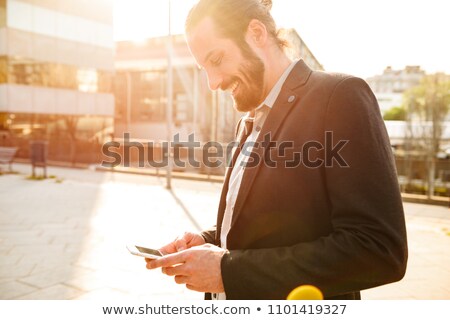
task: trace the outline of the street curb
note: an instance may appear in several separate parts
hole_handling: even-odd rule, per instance
[[[438,197],[436,196],[429,198],[425,195],[411,194],[402,193],[402,200],[405,202],[424,204],[437,205],[441,206],[448,207],[450,208],[450,198],[448,197]]]
[[[131,174],[147,175],[165,178],[166,174],[165,170],[157,170],[155,169],[151,170],[147,170],[132,168],[107,168],[100,166],[96,166],[95,169],[96,171],[111,172],[115,172]],[[224,179],[224,176],[202,174],[179,172],[173,171],[171,174],[172,178],[196,181],[210,182],[223,183]]]

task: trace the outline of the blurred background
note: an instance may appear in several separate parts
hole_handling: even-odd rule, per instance
[[[120,0],[65,1],[59,0],[0,0],[0,146],[16,148],[16,161],[29,161],[32,141],[45,141],[48,162],[72,166],[97,165],[103,158],[100,145],[111,140],[122,142],[118,152],[123,153],[123,137],[129,131],[131,140],[155,143],[144,147],[157,158],[162,156],[160,144],[179,132],[181,141],[186,141],[189,134],[194,133],[197,141],[215,141],[226,143],[233,140],[235,124],[241,115],[234,110],[228,93],[208,91],[205,72],[199,70],[189,52],[182,33],[185,18],[189,9],[195,2],[191,0],[154,1]],[[384,117],[396,158],[400,184],[403,192],[428,196],[450,196],[450,79],[449,44],[445,41],[450,26],[443,9],[444,1],[365,1],[301,1],[275,0],[272,12],[285,38],[291,43],[288,53],[293,58],[303,58],[313,69],[349,73],[365,78],[375,93]],[[223,175],[224,168],[182,168],[172,165],[171,170]],[[139,162],[134,149],[131,155],[131,166],[152,168]]]
[[[124,161],[128,148],[140,141],[147,161],[151,154],[155,161],[169,152],[162,145],[179,133],[180,157],[185,160],[202,158],[202,149],[190,155],[184,147],[190,133],[203,145],[211,140],[225,145],[234,139],[235,124],[242,115],[235,111],[229,93],[208,90],[205,72],[198,68],[187,47],[183,33],[185,18],[194,0],[0,0],[0,299],[165,299],[202,299],[202,294],[190,291],[157,272],[146,270],[143,261],[129,254],[124,246],[129,242],[155,247],[161,246],[187,230],[199,230],[214,225],[225,168],[181,166],[172,160],[163,168],[155,168],[139,158],[139,148],[131,147],[129,155],[130,165],[102,166],[101,161],[112,159],[102,154],[102,145],[112,141],[121,143],[115,150]],[[445,0],[379,1],[341,0],[274,0],[272,14],[290,45],[286,52],[294,59],[303,58],[312,69],[353,74],[366,80],[376,95],[389,134],[405,208],[410,255],[406,277],[399,283],[363,291],[363,299],[450,299],[450,258],[448,251],[450,240],[450,48],[449,41],[450,21]],[[129,141],[125,141],[124,133],[129,133]]]

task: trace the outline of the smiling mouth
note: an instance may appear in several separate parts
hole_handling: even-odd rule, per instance
[[[234,95],[235,95],[240,84],[239,81],[235,81],[235,82],[231,84],[229,88],[233,96]]]

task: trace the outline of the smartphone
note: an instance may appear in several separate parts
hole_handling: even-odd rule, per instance
[[[131,254],[151,259],[157,259],[163,256],[163,254],[158,250],[135,245],[127,245],[127,248]]]

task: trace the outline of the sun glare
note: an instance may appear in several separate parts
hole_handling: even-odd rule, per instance
[[[127,40],[139,42],[151,37],[161,36],[167,34],[168,26],[168,7],[166,1],[158,1],[116,0],[114,4],[114,25],[120,27],[115,29],[115,36],[116,40]]]
[[[450,26],[450,20],[445,17],[444,1],[436,0],[424,0],[399,1],[383,0],[362,2],[358,0],[343,0],[338,2],[329,0],[308,1],[296,0],[274,0],[272,13],[279,27],[295,28],[319,61],[329,71],[337,71],[367,77],[380,73],[387,66],[402,68],[407,65],[419,65],[428,72],[444,71],[450,73],[450,65],[447,58],[450,54],[450,46],[445,44],[445,32]],[[168,26],[169,0],[114,0],[114,37],[116,41],[126,40],[139,42],[152,37],[168,35]],[[184,32],[184,22],[189,10],[197,0],[171,0],[171,34],[180,34]]]
[[[115,32],[114,36],[116,41],[126,40],[138,42],[142,41],[151,37],[163,36],[168,34],[169,8],[169,0],[114,0],[114,20]],[[173,34],[179,34],[184,32],[184,22],[187,14],[192,5],[197,1],[194,0],[171,0],[171,30]]]

